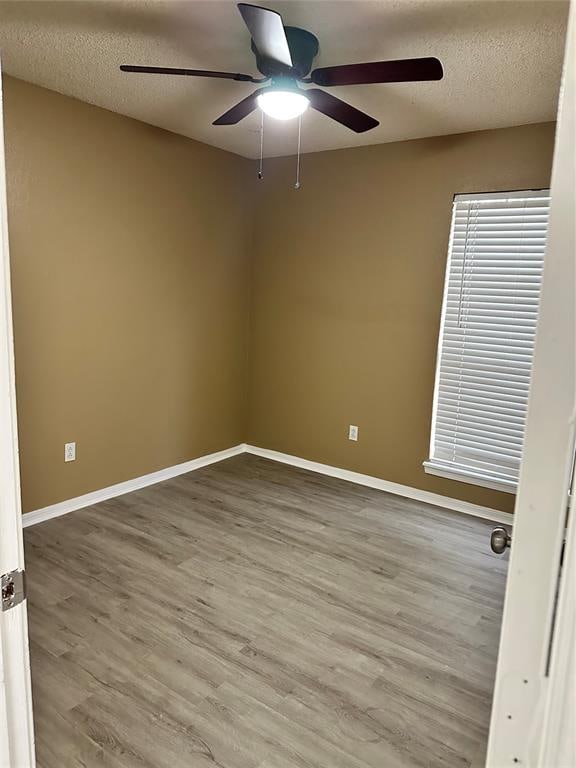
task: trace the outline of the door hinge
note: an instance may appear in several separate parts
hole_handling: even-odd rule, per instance
[[[25,571],[21,570],[14,570],[1,576],[1,603],[2,611],[6,611],[18,605],[25,600],[26,596]]]

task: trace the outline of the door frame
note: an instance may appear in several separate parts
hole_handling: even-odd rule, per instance
[[[557,768],[570,768],[576,764],[576,737],[574,733],[574,723],[576,723],[576,534],[576,499],[572,494],[569,523],[566,541],[566,555],[564,575],[559,594],[557,621],[557,630],[554,640],[555,647],[551,660],[544,712],[542,735],[540,750],[540,765],[545,766],[557,766]]]
[[[12,312],[8,232],[3,121],[2,72],[0,61],[0,575],[24,568],[24,559],[18,450]],[[34,768],[35,762],[27,616],[27,600],[5,612],[0,611],[0,768]]]

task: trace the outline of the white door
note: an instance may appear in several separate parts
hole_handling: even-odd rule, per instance
[[[0,67],[0,575],[24,569],[23,541],[20,502],[20,488],[16,420],[14,366],[10,288],[10,272],[8,242],[1,75]],[[13,607],[9,607],[10,585],[7,581],[3,586],[3,606],[6,610],[0,610],[0,768],[31,768],[35,765],[26,601],[21,602]]]
[[[576,347],[575,322],[575,216],[576,206],[575,183],[576,102],[575,95],[576,35],[573,3],[571,9],[553,165],[548,237],[522,465],[519,482],[490,733],[487,762],[489,768],[538,766],[544,768],[567,768],[576,764],[568,756],[573,749],[574,725],[565,732],[571,708],[555,706],[560,696],[572,700],[575,694],[574,677],[574,608],[569,595],[576,572],[574,545],[567,546],[561,575],[560,563],[567,516],[570,475],[574,459],[576,399],[575,367]],[[561,590],[557,613],[555,609],[559,584]]]

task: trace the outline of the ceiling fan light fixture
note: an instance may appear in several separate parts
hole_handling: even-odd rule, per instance
[[[251,49],[256,57],[256,66],[263,78],[235,72],[141,65],[121,65],[120,69],[126,72],[214,78],[253,83],[261,85],[271,80],[272,84],[253,91],[212,122],[213,126],[229,126],[237,124],[260,107],[263,114],[285,121],[301,116],[308,106],[356,133],[362,133],[377,127],[379,121],[321,88],[300,89],[299,82],[324,87],[441,80],[443,76],[442,64],[436,57],[429,57],[348,64],[311,69],[319,48],[318,38],[305,29],[285,25],[280,13],[263,7],[241,2],[237,7],[251,36]]]
[[[257,100],[258,105],[265,114],[275,119],[282,120],[289,120],[297,117],[304,113],[309,105],[309,99],[304,92],[292,89],[293,90],[268,90],[258,95]]]

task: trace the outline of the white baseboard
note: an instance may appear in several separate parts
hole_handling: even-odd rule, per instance
[[[276,451],[245,444],[240,444],[231,448],[207,455],[130,480],[117,484],[27,513],[23,514],[23,526],[27,527],[112,498],[120,496],[221,461],[245,452],[275,461],[397,495],[414,500],[507,525],[513,526],[513,515],[489,508],[355,472],[312,461]]]
[[[218,462],[239,454],[245,452],[245,444],[240,444],[231,448],[207,455],[142,476],[123,482],[55,504],[23,514],[23,526],[27,527],[109,499],[123,495]]]
[[[513,514],[496,510],[438,494],[395,483],[378,478],[316,462],[279,452],[250,445],[245,445],[245,451],[258,456],[321,474],[337,478],[425,503],[437,506],[502,524],[513,526]]]

